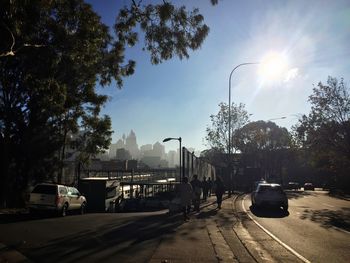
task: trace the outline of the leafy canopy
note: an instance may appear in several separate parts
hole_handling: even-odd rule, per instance
[[[343,79],[339,80],[333,77],[329,77],[326,85],[321,82],[313,89],[313,94],[308,97],[312,107],[309,115],[305,115],[299,120],[299,124],[294,127],[295,137],[304,150],[308,152],[310,161],[314,167],[327,171],[339,177],[338,180],[349,180],[348,171],[350,167],[350,94],[349,87],[345,84]]]
[[[220,103],[219,106],[220,107],[219,112],[215,115],[210,116],[211,121],[211,125],[207,127],[206,131],[207,133],[206,140],[211,147],[216,149],[222,152],[228,151],[229,145],[229,106],[225,103]],[[231,136],[232,138],[236,131],[245,125],[249,121],[249,117],[248,113],[245,109],[245,105],[243,104],[236,105],[232,102],[231,109]],[[238,149],[234,143],[234,142],[231,137],[231,151]]]
[[[0,34],[2,38],[0,45],[0,130],[1,162],[1,194],[5,196],[12,187],[24,188],[32,179],[50,178],[62,168],[62,162],[66,156],[67,147],[73,147],[83,154],[79,158],[86,159],[109,147],[112,132],[110,117],[100,115],[101,109],[109,97],[97,93],[95,89],[96,84],[107,85],[115,81],[120,88],[123,78],[134,73],[135,61],[130,60],[126,62],[125,53],[127,47],[137,44],[140,31],[144,34],[143,48],[150,53],[152,63],[156,64],[173,57],[188,58],[190,50],[198,50],[210,30],[204,23],[204,19],[197,9],[188,12],[185,7],[177,7],[169,2],[164,1],[159,4],[142,5],[142,1],[138,2],[132,1],[119,12],[114,26],[115,34],[111,34],[108,27],[102,23],[99,15],[87,4],[82,0],[46,1],[39,0],[27,1],[12,0],[0,2]]]

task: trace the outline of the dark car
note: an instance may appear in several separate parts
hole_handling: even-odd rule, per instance
[[[292,190],[296,190],[300,189],[299,183],[295,182],[289,182],[287,186],[287,189]]]
[[[310,190],[314,191],[315,189],[313,184],[311,183],[305,183],[304,186],[304,190]]]
[[[260,183],[257,187],[257,188],[251,195],[252,206],[256,208],[257,207],[263,207],[261,206],[270,207],[274,207],[278,208],[282,207],[285,211],[288,211],[288,199],[286,194],[283,190],[281,186],[278,184]]]

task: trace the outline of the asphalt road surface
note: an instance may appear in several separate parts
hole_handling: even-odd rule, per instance
[[[46,218],[31,218],[28,214],[21,217],[6,218],[0,221],[1,242],[5,243],[8,246],[17,250],[34,262],[86,262],[87,257],[90,262],[130,262],[131,257],[133,262],[144,262],[144,259],[152,256],[154,249],[158,246],[161,236],[172,231],[177,228],[182,221],[173,219],[163,212],[156,213],[127,213],[123,214],[115,213],[106,214],[104,213],[98,214],[70,215],[63,218],[52,217]]]
[[[289,205],[289,210],[287,214],[281,210],[270,210],[263,208],[252,210],[250,196],[246,195],[244,199],[244,207],[252,217],[256,221],[275,236],[281,241],[311,262],[349,262],[350,256],[350,201],[329,197],[325,191],[288,191]]]

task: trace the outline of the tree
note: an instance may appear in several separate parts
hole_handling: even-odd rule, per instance
[[[242,154],[243,158],[249,165],[261,168],[265,172],[265,177],[281,175],[283,164],[289,157],[292,144],[291,136],[286,128],[279,127],[274,122],[257,121],[255,122],[251,122],[236,131],[233,139],[237,148],[239,149]]]
[[[332,77],[328,77],[327,84],[319,83],[313,90],[313,94],[309,96],[309,100],[312,106],[308,116],[304,115],[299,121],[298,125],[294,127],[295,137],[300,146],[307,152],[311,164],[316,168],[322,171],[326,171],[333,176],[333,183],[338,187],[348,190],[350,190],[350,181],[348,173],[350,166],[350,95],[348,86],[345,84],[343,79],[339,80]]]
[[[209,145],[213,148],[223,153],[228,152],[229,147],[231,147],[231,152],[236,152],[237,148],[233,140],[232,139],[236,131],[242,127],[249,121],[249,117],[248,113],[245,109],[245,105],[243,104],[236,105],[232,102],[231,109],[231,145],[229,145],[229,111],[227,103],[220,103],[219,105],[220,109],[217,115],[210,115],[211,122],[211,126],[208,126],[206,130],[207,134],[205,138]]]
[[[96,93],[95,86],[99,82],[102,86],[110,84],[114,79],[121,88],[123,77],[134,73],[135,61],[125,62],[125,46],[133,46],[138,40],[138,29],[145,34],[145,49],[150,52],[152,63],[158,63],[176,56],[181,58],[190,56],[188,51],[198,49],[209,31],[197,9],[188,12],[185,7],[176,7],[170,3],[164,1],[160,4],[141,6],[141,2],[132,1],[130,6],[120,10],[115,27],[115,38],[110,34],[107,26],[102,23],[99,16],[93,11],[91,6],[82,0],[60,1],[35,1],[16,1],[0,2],[0,32],[2,39],[0,46],[0,107],[1,187],[0,205],[13,204],[19,200],[9,200],[10,192],[21,193],[32,180],[52,179],[54,174],[58,174],[58,181],[60,181],[60,171],[65,156],[66,146],[72,144],[81,152],[81,158],[85,159],[107,148],[111,134],[111,119],[107,116],[100,116],[101,107],[106,103],[108,97]],[[80,140],[70,141],[70,134],[81,134]]]
[[[132,0],[130,6],[126,6],[120,10],[115,27],[117,37],[116,41],[112,44],[111,56],[106,59],[107,66],[117,73],[116,79],[119,86],[122,86],[122,78],[133,73],[136,64],[134,60],[129,60],[126,64],[124,54],[127,46],[133,47],[137,42],[140,30],[144,35],[144,45],[143,50],[147,50],[151,55],[150,59],[152,64],[158,64],[177,55],[180,59],[189,58],[189,50],[195,50],[199,48],[209,32],[209,27],[203,23],[204,17],[200,14],[198,8],[188,12],[185,6],[177,7],[169,2],[164,0],[161,4],[154,4],[142,5],[142,1],[137,2]],[[103,81],[109,82],[110,76],[108,73]],[[214,0],[213,4],[216,4]]]

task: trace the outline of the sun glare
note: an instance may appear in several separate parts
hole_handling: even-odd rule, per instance
[[[275,80],[283,78],[283,76],[287,69],[288,63],[287,58],[285,55],[278,53],[272,52],[268,54],[261,60],[261,63],[259,69],[259,75],[265,80]]]

